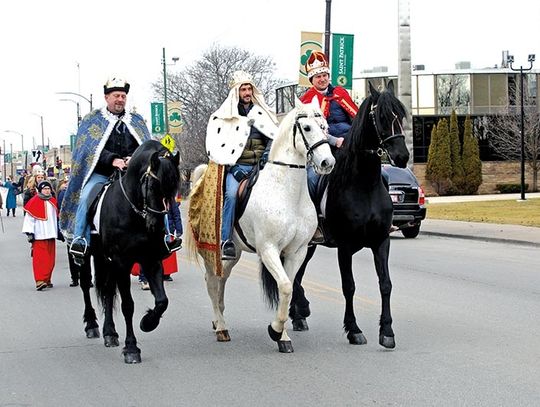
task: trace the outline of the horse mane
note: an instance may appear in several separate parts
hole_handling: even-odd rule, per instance
[[[349,185],[354,177],[357,159],[359,158],[363,144],[362,136],[369,125],[369,113],[371,109],[372,101],[372,97],[370,94],[362,103],[359,108],[358,113],[353,120],[351,129],[349,131],[348,138],[341,148],[336,151],[336,163],[333,170],[329,175],[330,183],[340,189],[342,185]]]
[[[279,126],[278,134],[275,138],[272,143],[273,148],[279,149],[282,145],[288,141],[286,135],[290,133],[294,125],[295,119],[297,114],[304,105],[300,102],[296,107],[289,112],[282,120]]]
[[[376,121],[379,128],[391,128],[392,124],[393,116],[394,114],[401,118],[406,118],[406,109],[402,102],[398,98],[394,96],[393,92],[386,90],[380,94],[377,102]]]

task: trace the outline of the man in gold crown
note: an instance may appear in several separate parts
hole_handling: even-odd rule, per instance
[[[217,111],[211,115],[207,129],[206,148],[210,160],[228,167],[225,183],[225,191],[222,218],[221,243],[221,252],[223,260],[235,259],[236,255],[236,250],[232,237],[237,192],[241,181],[246,178],[256,165],[264,166],[269,152],[272,141],[277,134],[277,121],[273,112],[266,103],[262,94],[257,88],[251,75],[243,71],[235,71],[232,77],[229,95]]]
[[[84,260],[90,240],[90,228],[87,221],[87,214],[91,190],[98,184],[104,184],[116,169],[126,169],[129,159],[138,146],[151,137],[143,117],[138,114],[126,112],[127,95],[130,89],[130,84],[123,79],[115,77],[108,80],[104,86],[104,96],[106,104],[103,108],[92,111],[83,119],[79,127],[76,138],[76,143],[73,153],[73,165],[71,179],[65,194],[60,215],[60,227],[63,234],[71,244],[70,251],[80,265]]]
[[[317,51],[313,51],[309,57],[305,65],[305,69],[310,82],[313,86],[299,99],[304,103],[310,103],[316,98],[328,123],[329,129],[329,143],[336,148],[341,148],[351,127],[353,118],[357,115],[358,108],[351,98],[347,90],[339,86],[333,86],[330,82],[330,72],[328,62],[324,53]],[[308,186],[311,198],[315,198],[318,181],[320,177],[313,169],[312,167],[308,167]],[[321,229],[317,229],[316,233],[311,243],[323,243],[323,239]]]

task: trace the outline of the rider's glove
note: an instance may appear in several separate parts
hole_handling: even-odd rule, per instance
[[[28,242],[31,243],[33,243],[35,240],[35,235],[32,233],[26,233]]]

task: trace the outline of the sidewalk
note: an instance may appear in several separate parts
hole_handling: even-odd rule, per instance
[[[422,222],[421,231],[420,233],[425,235],[440,236],[506,243],[518,244],[535,247],[540,247],[540,228],[514,225],[499,224],[476,222],[470,222],[429,219],[429,208],[427,214],[427,219]],[[426,198],[427,202],[431,204],[454,202],[466,202],[475,201],[520,199],[520,193],[516,194],[504,194],[486,195],[431,197]],[[540,199],[540,193],[526,193],[525,199]]]

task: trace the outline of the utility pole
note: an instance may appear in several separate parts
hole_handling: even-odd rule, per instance
[[[167,108],[167,83],[166,62],[166,56],[165,47],[163,47],[163,59],[162,57],[163,70],[164,100],[164,108],[165,128],[165,132],[167,136],[169,133],[168,106]]]
[[[521,107],[520,130],[520,136],[521,150],[520,154],[521,161],[520,166],[521,171],[520,184],[521,196],[520,200],[526,200],[525,195],[525,141],[524,136],[525,132],[524,125],[524,115],[525,117],[524,108],[524,72],[529,71],[532,69],[535,58],[535,54],[529,54],[528,57],[529,67],[525,69],[522,65],[518,68],[513,67],[514,60],[514,56],[508,55],[507,59],[509,66],[511,70],[520,73],[520,101]]]

